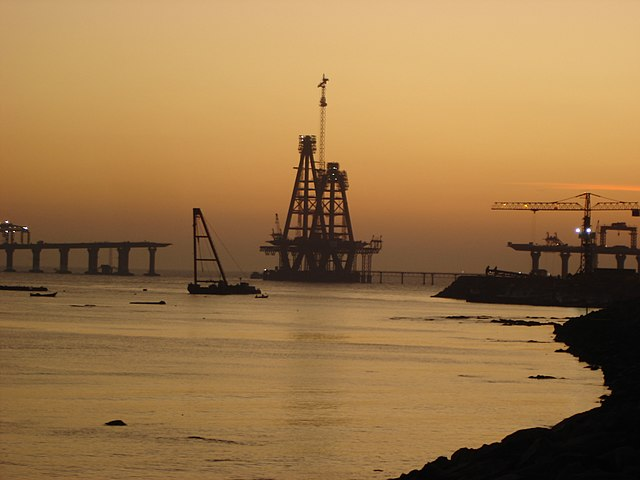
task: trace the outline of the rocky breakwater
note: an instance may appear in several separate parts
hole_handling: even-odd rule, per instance
[[[563,325],[556,326],[556,339],[568,345],[568,351],[593,367],[602,369],[605,383],[611,391],[599,407],[571,417],[550,428],[533,428],[515,432],[497,443],[485,445],[478,449],[460,449],[449,458],[441,457],[427,464],[421,469],[399,476],[405,480],[459,480],[590,479],[640,480],[640,299],[613,305],[603,310],[569,320]]]

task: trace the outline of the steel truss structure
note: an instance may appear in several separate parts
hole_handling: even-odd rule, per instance
[[[314,159],[316,148],[316,138],[312,135],[300,135],[298,149],[300,154],[298,168],[283,232],[277,227],[267,245],[260,246],[260,250],[266,254],[279,256],[278,268],[265,271],[264,278],[270,280],[307,281],[312,282],[371,282],[372,256],[380,251],[383,240],[374,238],[369,242],[355,240],[347,201],[348,180],[346,172],[335,162],[317,165]],[[358,256],[361,260],[358,266]]]

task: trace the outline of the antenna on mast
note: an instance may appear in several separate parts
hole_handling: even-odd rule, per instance
[[[320,123],[319,148],[318,169],[325,170],[325,139],[326,117],[326,108],[327,104],[326,97],[326,85],[329,80],[323,73],[322,81],[318,84],[318,88],[321,88],[320,109]]]

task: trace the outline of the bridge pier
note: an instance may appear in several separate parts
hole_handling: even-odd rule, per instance
[[[626,254],[622,253],[617,253],[615,256],[618,270],[624,270],[626,258]]]
[[[431,272],[423,272],[422,275],[422,285],[426,285],[426,276],[429,275],[430,277],[430,284],[433,286],[435,283],[435,273]]]
[[[570,252],[562,252],[560,253],[561,263],[561,277],[563,278],[567,278],[569,273],[569,260],[571,256]]]
[[[532,268],[531,273],[535,274],[535,273],[539,271],[539,263],[541,255],[541,252],[539,251],[532,250],[531,253],[532,264]]]
[[[40,241],[36,243],[0,243],[0,250],[4,250],[6,259],[4,272],[15,272],[14,265],[14,255],[16,250],[31,250],[32,264],[30,272],[42,272],[41,263],[41,257],[42,251],[56,249],[59,253],[59,268],[54,269],[56,273],[66,274],[71,273],[69,269],[69,254],[72,249],[86,249],[88,256],[86,274],[107,274],[112,273],[109,265],[102,272],[98,264],[100,249],[109,248],[117,248],[119,256],[118,261],[118,268],[115,273],[119,275],[132,275],[129,269],[129,255],[132,248],[149,248],[149,269],[146,275],[157,276],[156,267],[157,248],[169,246],[171,244],[151,242],[102,242],[50,243]]]
[[[91,274],[95,275],[99,273],[98,268],[98,261],[99,247],[87,247],[88,255],[88,269],[86,274]]]
[[[155,270],[155,261],[156,257],[157,247],[148,247],[149,255],[149,269],[147,273],[144,275],[149,276],[158,276],[158,275]]]
[[[640,274],[640,255],[638,255],[636,256],[637,266],[637,273]]]
[[[120,246],[117,248],[118,254],[118,266],[117,275],[125,276],[132,275],[129,269],[129,254],[132,247],[126,246]]]
[[[6,266],[4,271],[7,272],[15,272],[15,270],[13,267],[13,258],[15,249],[13,248],[6,248]]]
[[[41,247],[32,247],[32,267],[30,271],[32,273],[41,273],[43,272],[40,266],[41,251],[42,251]]]
[[[66,274],[71,272],[68,267],[68,261],[70,248],[66,247],[64,248],[59,248],[59,252],[60,258],[59,267],[56,273]]]

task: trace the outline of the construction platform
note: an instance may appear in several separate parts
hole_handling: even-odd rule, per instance
[[[302,282],[371,283],[372,278],[371,268],[373,255],[379,253],[383,240],[374,238],[370,242],[355,240],[347,200],[348,182],[346,172],[335,162],[328,163],[326,167],[315,164],[314,156],[316,140],[313,135],[300,136],[299,144],[300,159],[284,230],[281,229],[276,215],[276,226],[268,243],[259,249],[266,254],[279,256],[278,266],[264,271],[263,279]]]
[[[274,280],[304,282],[333,282],[352,283],[372,281],[372,256],[380,252],[382,245],[382,238],[373,238],[369,241],[356,240],[353,231],[347,198],[349,183],[346,171],[341,169],[338,162],[325,162],[326,86],[329,79],[324,76],[318,86],[321,90],[320,105],[320,137],[318,142],[314,135],[300,135],[298,145],[299,161],[284,228],[282,230],[276,214],[276,224],[268,244],[260,247],[260,251],[269,255],[277,255],[279,260],[276,268],[264,270],[264,280]],[[318,146],[319,160],[313,157]]]
[[[507,246],[514,250],[530,252],[532,262],[531,265],[531,273],[541,273],[540,264],[540,258],[543,253],[559,253],[561,260],[561,277],[566,278],[569,274],[569,260],[572,254],[580,256],[583,252],[583,247],[579,246],[563,245],[542,245],[530,243],[526,244],[517,244],[509,242]],[[594,268],[598,268],[598,256],[603,255],[611,255],[615,256],[617,270],[626,270],[625,262],[628,256],[635,256],[637,261],[637,272],[640,273],[640,251],[637,247],[617,246],[599,246],[594,245],[592,248],[594,259]]]

